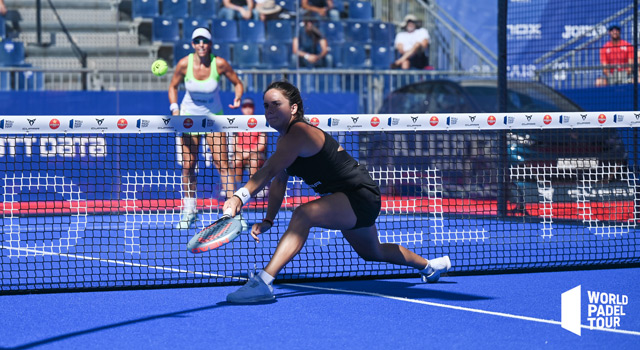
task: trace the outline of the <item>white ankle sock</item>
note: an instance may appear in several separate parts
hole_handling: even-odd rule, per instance
[[[197,211],[197,198],[187,197],[182,199],[183,203],[183,211],[192,213]]]
[[[258,275],[258,277],[262,279],[267,285],[271,285],[275,279],[276,278],[267,273],[263,270],[261,270]]]

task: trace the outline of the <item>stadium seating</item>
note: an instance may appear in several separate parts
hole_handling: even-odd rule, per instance
[[[284,11],[296,13],[296,8],[297,6],[296,1],[301,1],[299,0],[276,0],[277,4],[282,7]]]
[[[174,43],[173,52],[173,66],[175,67],[180,59],[184,57],[193,52],[193,50],[190,39],[187,41],[183,41]]]
[[[159,15],[159,7],[158,0],[132,0],[132,18],[151,18],[155,17]]]
[[[294,35],[293,21],[289,20],[270,20],[266,22],[266,36],[269,42],[278,43],[291,43]]]
[[[325,36],[327,40],[330,44],[334,43],[338,44],[343,43],[345,39],[344,34],[345,30],[344,27],[344,23],[340,21],[323,21],[319,23],[319,28]]]
[[[162,16],[158,16],[153,18],[152,27],[152,42],[175,42],[180,39],[179,30],[179,23],[177,19]]]
[[[17,73],[18,79],[18,83],[17,90],[44,91],[44,77],[43,72],[39,71],[23,71]]]
[[[191,0],[190,13],[190,17],[205,18],[213,18],[216,16],[217,0]]]
[[[238,68],[257,68],[260,64],[260,46],[253,43],[236,43],[233,47],[234,65]]]
[[[6,26],[4,17],[0,16],[0,40],[6,37]]]
[[[223,42],[239,42],[238,31],[238,25],[237,21],[233,20],[217,19],[212,19],[212,34],[214,41]]]
[[[217,56],[221,57],[230,62],[232,61],[231,52],[231,44],[227,43],[213,43],[212,46],[212,53],[216,56]]]
[[[367,1],[349,1],[348,12],[348,16],[350,19],[365,20],[373,20],[373,10],[371,2]]]
[[[291,66],[291,60],[290,47],[288,44],[282,43],[278,44],[274,43],[272,44],[264,45],[262,52],[262,61],[264,68],[271,69],[281,68],[285,68]]]
[[[15,42],[8,40],[6,40],[0,43],[0,66],[19,66],[24,65],[25,52],[24,51],[24,44],[21,42]]]
[[[196,28],[202,27],[210,29],[209,21],[207,19],[195,17],[190,17],[184,19],[182,27],[182,36],[183,40],[191,41],[191,36],[193,32]]]
[[[370,52],[371,60],[371,64],[372,68],[377,69],[390,69],[391,64],[395,61],[395,50],[391,46],[387,45],[373,45]]]
[[[342,46],[342,68],[367,68],[367,57],[365,48],[362,45],[349,43]]]
[[[265,42],[265,26],[263,21],[247,20],[239,20],[239,37],[240,41],[246,42],[261,43]]]
[[[183,18],[187,17],[188,11],[188,0],[163,0],[162,5],[162,16],[166,17],[177,18]]]
[[[369,22],[363,22],[357,21],[355,22],[348,22],[346,29],[346,36],[348,41],[351,42],[366,44],[371,42],[371,32]]]
[[[376,44],[383,45],[392,45],[395,39],[396,31],[394,24],[389,22],[378,22],[372,24],[371,33],[372,31],[372,42]]]

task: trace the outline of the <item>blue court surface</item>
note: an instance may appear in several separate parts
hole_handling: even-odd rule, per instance
[[[89,348],[112,349],[242,348],[261,349],[416,349],[433,348],[456,349],[604,349],[637,349],[640,340],[640,268],[443,277],[437,284],[422,284],[418,278],[306,283],[275,284],[276,302],[256,305],[232,305],[225,302],[226,295],[238,286],[214,287],[0,296],[0,346],[4,349],[84,349]],[[582,287],[577,302],[580,306],[581,336],[561,328],[561,295],[578,286]],[[601,318],[603,323],[618,317],[616,329],[589,329],[589,318]]]

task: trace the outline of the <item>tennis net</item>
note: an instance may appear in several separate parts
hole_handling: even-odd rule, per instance
[[[639,112],[584,112],[580,113],[389,115],[309,115],[308,122],[330,132],[378,181],[383,197],[382,212],[377,221],[380,242],[401,243],[427,258],[448,254],[453,264],[452,273],[509,271],[637,264],[639,260],[637,220],[640,203],[637,174]],[[237,132],[267,132],[267,155],[274,151],[276,137],[262,116],[228,116],[214,121],[205,117],[129,116],[0,116],[0,174],[3,224],[0,236],[0,293],[25,292],[56,289],[73,290],[241,283],[245,270],[266,265],[295,207],[316,197],[302,180],[291,178],[284,203],[273,227],[257,245],[246,233],[227,245],[197,256],[185,250],[189,237],[221,215],[220,175],[213,165],[212,153],[203,140],[196,172],[198,219],[191,229],[177,229],[183,194],[181,132],[225,131],[232,145]],[[279,275],[279,280],[405,276],[416,272],[410,268],[361,260],[337,230],[313,229],[303,250]],[[242,214],[250,224],[263,219],[267,200],[258,196],[247,205]],[[242,183],[249,178],[245,170]]]

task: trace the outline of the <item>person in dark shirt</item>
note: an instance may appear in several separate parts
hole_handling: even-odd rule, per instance
[[[292,52],[294,56],[298,57],[299,67],[315,68],[327,67],[328,63],[326,57],[329,51],[328,41],[314,23],[314,20],[306,16],[303,20],[304,29],[300,31],[298,37],[293,38],[292,45]]]
[[[275,277],[288,262],[299,253],[307,239],[311,228],[318,227],[340,231],[361,258],[367,261],[380,261],[417,268],[425,281],[434,282],[451,267],[449,256],[428,260],[397,244],[380,243],[375,222],[381,208],[381,197],[379,187],[369,174],[366,168],[362,166],[329,134],[307,123],[304,119],[302,99],[298,88],[287,82],[278,81],[270,84],[263,96],[266,120],[279,134],[275,151],[256,174],[224,204],[223,210],[234,216],[238,214],[245,203],[271,181],[266,217],[259,223],[254,224],[250,234],[258,242],[260,234],[269,230],[273,225],[284,198],[289,177],[298,176],[321,196],[296,208],[271,260],[264,269],[250,278],[244,286],[227,296],[227,302],[238,303],[262,302],[275,299],[272,286]]]

